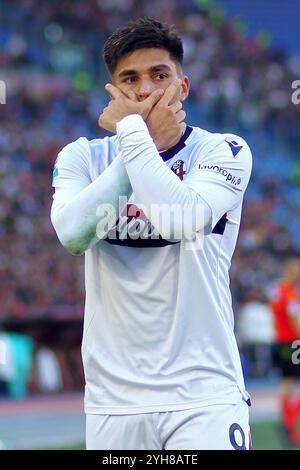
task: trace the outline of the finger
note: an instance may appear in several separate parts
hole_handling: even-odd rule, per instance
[[[115,85],[110,84],[106,84],[105,87],[106,91],[109,93],[112,98],[112,99],[116,99],[124,96],[121,90],[114,86]]]
[[[160,101],[160,104],[167,106],[174,103],[176,101],[178,101],[181,93],[181,87],[182,83],[181,79],[176,79],[175,81],[171,83],[165,91],[163,96]]]
[[[181,85],[181,81],[180,84],[178,87],[178,88],[173,97],[170,101],[169,104],[169,106],[172,105],[177,102],[180,101],[181,93],[182,90]]]
[[[148,111],[150,111],[160,99],[164,93],[165,92],[161,89],[156,89],[158,90],[155,90],[149,95],[147,99],[142,102],[143,108]]]
[[[175,113],[176,113],[182,109],[182,105],[183,106],[181,101],[176,101],[175,103],[169,106],[170,109]]]
[[[181,110],[180,111],[176,113],[176,119],[178,123],[179,123],[183,122],[186,116],[186,115],[185,111]]]
[[[103,115],[104,111],[103,109],[103,113],[99,116],[98,120],[98,124],[101,128],[102,127],[103,119]]]
[[[138,100],[136,95],[133,91],[129,91],[124,94],[132,101],[137,102]]]

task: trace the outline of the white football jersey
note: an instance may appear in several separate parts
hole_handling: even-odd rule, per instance
[[[114,236],[100,240],[85,251],[85,273],[86,299],[82,351],[86,382],[85,397],[85,412],[94,414],[124,414],[181,410],[208,404],[235,403],[241,393],[246,401],[249,397],[245,389],[239,354],[234,334],[234,321],[229,283],[229,269],[239,230],[243,197],[251,173],[252,159],[250,149],[244,140],[232,134],[215,134],[189,125],[179,143],[174,147],[160,154],[165,163],[180,179],[201,196],[211,209],[212,217],[211,229],[207,230],[201,247],[192,245],[186,240],[178,241],[147,237],[145,233],[151,234],[151,225],[144,214],[134,193],[130,197],[127,206],[113,230]],[[108,138],[89,140],[81,138],[65,147],[60,153],[56,163],[53,183],[58,197],[64,198],[64,187],[68,186],[67,194],[74,183],[74,194],[93,182],[111,163],[119,155],[118,136]],[[143,237],[138,236],[142,226]]]

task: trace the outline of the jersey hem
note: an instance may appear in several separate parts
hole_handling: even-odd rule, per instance
[[[229,397],[223,397],[207,399],[197,400],[185,403],[165,404],[150,405],[130,406],[117,407],[95,406],[84,405],[84,410],[85,414],[94,414],[117,415],[123,415],[138,414],[162,412],[177,411],[186,410],[201,407],[226,404],[236,405],[241,398],[245,401],[245,399],[238,389],[235,393],[231,393]]]

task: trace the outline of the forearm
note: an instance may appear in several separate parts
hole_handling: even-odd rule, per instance
[[[211,217],[210,209],[200,196],[177,177],[163,161],[156,148],[145,124],[139,116],[131,115],[119,122],[117,128],[121,153],[133,190],[139,203],[144,205],[148,218],[164,238],[176,239],[185,237],[189,238],[194,233],[202,230],[210,223]]]
[[[119,208],[120,197],[124,196],[123,206],[131,194],[132,190],[122,159],[118,156],[106,170],[93,182],[70,199],[66,191],[60,190],[55,194],[51,212],[51,219],[59,239],[65,248],[71,253],[75,255],[81,254],[99,239],[104,237],[119,216],[119,212],[123,207]],[[97,229],[101,226],[100,230]]]

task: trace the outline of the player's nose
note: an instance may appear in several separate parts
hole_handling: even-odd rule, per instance
[[[138,97],[140,101],[141,101],[148,98],[147,97],[155,90],[155,87],[153,83],[149,80],[145,80],[141,81],[139,88],[137,92]]]

